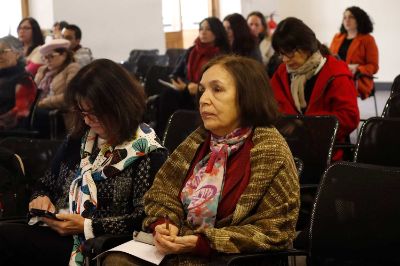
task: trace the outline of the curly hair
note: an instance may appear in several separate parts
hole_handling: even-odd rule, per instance
[[[362,9],[356,6],[351,6],[353,7],[349,7],[344,11],[349,11],[354,17],[357,23],[357,31],[360,33],[365,34],[372,33],[373,31],[373,24],[368,14]],[[340,32],[343,33],[347,33],[347,32],[342,23],[340,28]]]

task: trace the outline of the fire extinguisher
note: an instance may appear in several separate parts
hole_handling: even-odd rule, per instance
[[[269,17],[267,24],[268,24],[269,36],[271,36],[275,30],[277,26],[277,23],[275,22],[273,17],[275,16],[275,12],[272,12]]]

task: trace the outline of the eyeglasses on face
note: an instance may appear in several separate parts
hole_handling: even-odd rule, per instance
[[[60,55],[61,54],[57,52],[53,52],[53,53],[43,56],[42,55],[43,62],[46,58],[46,60],[50,60]]]
[[[285,57],[289,59],[291,59],[295,56],[295,52],[297,51],[296,49],[290,52],[278,52],[278,55],[280,59],[284,59],[282,58]]]
[[[4,49],[0,48],[0,55],[2,55],[12,51],[12,49],[6,48]]]
[[[85,116],[86,117],[92,121],[95,122],[99,121],[99,120],[94,112],[90,110],[83,110],[79,108],[78,107],[76,111],[79,112],[83,120],[84,118],[85,120]]]
[[[32,27],[24,26],[23,26],[22,27],[18,27],[17,31],[22,31],[20,30],[27,31],[32,29]]]

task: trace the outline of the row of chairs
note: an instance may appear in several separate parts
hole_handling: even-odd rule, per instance
[[[154,49],[146,50],[135,49],[131,51],[128,59],[121,64],[132,74],[136,76],[139,80],[144,81],[150,68],[155,65],[162,66],[168,66],[174,68],[178,63],[180,58],[186,51],[186,49],[171,48],[166,50],[166,52],[164,55],[160,55],[158,49]]]

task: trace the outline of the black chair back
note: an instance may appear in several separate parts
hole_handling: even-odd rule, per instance
[[[400,75],[396,76],[392,84],[391,90],[391,94],[389,95],[393,96],[399,94],[400,94]]]
[[[382,115],[382,117],[387,118],[400,118],[400,94],[395,94],[390,96],[385,105]],[[400,84],[400,80],[399,78],[399,82]]]
[[[318,184],[323,173],[331,161],[332,150],[338,127],[338,122],[336,118],[332,116],[284,116],[276,123],[276,127],[286,140],[294,157],[297,157],[303,161],[304,167],[300,180],[300,184]]]
[[[333,259],[338,262],[328,265],[400,265],[391,263],[386,264],[385,260],[400,259],[395,255],[400,247],[400,211],[400,199],[399,195],[400,187],[400,168],[391,168],[379,166],[346,162],[339,162],[329,167],[322,178],[317,195],[312,215],[309,237],[310,241],[310,254],[314,265],[327,265],[323,263],[326,259]],[[344,264],[347,260],[360,262],[356,264]]]
[[[44,175],[45,171],[49,168],[51,162],[62,141],[56,140],[34,139],[11,137],[0,140],[0,147],[5,148],[19,156],[22,162],[22,166],[25,173],[21,181],[16,184],[9,192],[3,195],[3,199],[5,212],[3,218],[11,218],[24,217],[28,210],[29,198],[32,192],[31,189],[36,180]]]
[[[179,144],[183,142],[186,138],[188,136],[201,124],[201,119],[199,113],[195,111],[182,110],[178,110],[172,114],[168,122],[163,138],[163,144],[168,150],[171,154]]]
[[[188,50],[181,48],[170,48],[166,50],[166,55],[168,56],[169,60],[169,66],[174,67],[176,66],[180,59],[180,57]]]
[[[400,143],[399,133],[400,131],[400,119],[392,118],[391,119],[387,118],[374,117],[369,119],[362,125],[359,136],[354,157],[354,162],[390,166],[400,167],[400,155],[399,157]]]
[[[26,176],[33,182],[37,179],[41,177],[48,168],[52,160],[62,141],[60,140],[37,139],[33,139],[12,137],[10,137],[0,140],[0,147],[6,148],[11,151],[20,156],[24,165]]]
[[[165,85],[161,84],[158,80],[160,79],[169,82],[170,80],[169,75],[172,71],[173,70],[171,67],[167,66],[166,66],[155,65],[151,66],[147,73],[144,84],[145,90],[147,97],[148,97],[159,94],[166,88]]]
[[[147,50],[141,49],[133,49],[130,53],[128,60],[124,61],[122,64],[123,67],[133,74],[136,73],[137,69],[137,65],[139,58],[143,55],[157,55],[159,54],[159,50],[157,49],[151,49]]]
[[[144,79],[148,72],[151,67],[155,65],[168,66],[168,57],[165,55],[141,55],[138,60],[137,64],[137,68],[135,74],[140,80],[144,80]]]

